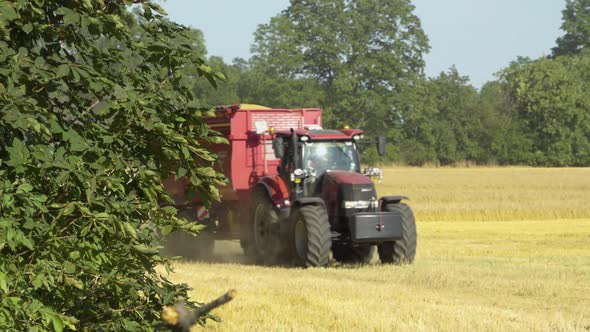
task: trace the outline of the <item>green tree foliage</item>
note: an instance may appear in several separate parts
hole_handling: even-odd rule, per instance
[[[454,66],[447,73],[443,72],[436,78],[430,80],[429,91],[430,91],[437,109],[437,114],[433,121],[433,128],[436,145],[435,145],[438,158],[442,164],[448,164],[457,161],[475,157],[479,153],[475,135],[479,134],[474,129],[476,120],[478,97],[477,92],[472,86],[468,84],[468,78],[460,75]]]
[[[426,80],[420,80],[414,87],[414,93],[409,96],[414,99],[408,104],[412,105],[412,110],[408,112],[404,118],[401,136],[390,139],[388,146],[388,159],[395,161],[400,161],[412,165],[422,165],[426,163],[438,163],[437,148],[437,138],[435,132],[439,111],[431,87],[432,83]]]
[[[241,71],[233,66],[228,65],[224,63],[222,58],[218,57],[210,57],[207,62],[215,71],[223,72],[228,79],[217,87],[213,86],[204,80],[195,80],[193,84],[193,91],[195,95],[203,104],[212,105],[225,105],[238,102],[239,98],[237,93],[238,89],[237,85],[240,80]]]
[[[315,80],[308,78],[293,78],[278,76],[267,76],[262,67],[249,63],[245,66],[241,66],[241,78],[238,87],[238,94],[241,100],[269,105],[276,107],[306,107],[324,105],[325,94]]]
[[[565,34],[557,39],[557,46],[552,49],[553,53],[553,56],[570,55],[578,54],[585,51],[588,52],[590,49],[590,0],[566,0],[566,7],[563,11],[563,20],[561,28],[565,33]]]
[[[493,81],[485,84],[480,91],[480,99],[479,110],[482,116],[480,129],[481,133],[480,145],[482,150],[486,152],[485,157],[479,161],[483,163],[497,163],[503,165],[530,164],[532,159],[532,138],[523,121],[520,119],[516,109],[504,85],[498,81]]]
[[[161,184],[162,179],[171,175],[188,177],[193,190],[206,202],[219,198],[215,186],[223,180],[211,167],[215,158],[203,145],[222,141],[201,120],[206,111],[198,107],[192,92],[192,82],[201,75],[215,85],[216,75],[197,55],[201,52],[193,31],[165,20],[163,11],[149,0],[141,1],[135,15],[129,11],[131,0],[63,1],[0,1],[0,137],[3,143],[0,149],[0,329],[25,331],[76,329],[112,331],[129,330],[149,330],[158,318],[161,307],[172,302],[177,295],[186,295],[186,286],[174,285],[155,271],[156,265],[166,262],[158,256],[158,230],[165,234],[175,229],[197,231],[197,227],[177,218],[175,208],[160,208],[159,201],[169,199]]]
[[[204,81],[195,81],[194,92],[203,103],[213,105],[224,105],[238,103],[260,104],[279,108],[316,107],[323,104],[323,91],[313,79],[280,77],[267,75],[263,67],[254,65],[249,61],[238,58],[230,65],[224,63],[220,57],[211,57],[208,62],[211,67],[218,71],[223,72],[226,77],[226,81],[216,88]]]
[[[515,106],[519,116],[532,136],[534,157],[531,161],[538,165],[552,165],[556,166],[579,165],[590,165],[590,94],[590,55],[571,56],[573,57],[558,57],[554,59],[543,58],[527,63],[514,63],[502,73],[502,77]]]
[[[527,163],[530,156],[531,143],[501,82],[488,82],[479,93],[469,82],[468,77],[461,75],[453,65],[447,72],[442,72],[438,77],[432,78],[415,87],[420,100],[415,103],[418,111],[412,112],[405,120],[402,127],[404,137],[398,142],[400,151],[397,159],[412,165],[421,165],[427,163],[446,165],[464,161],[471,161],[483,164],[495,163],[506,164]]]
[[[427,38],[421,27],[420,20],[413,13],[414,8],[408,0],[379,1],[375,0],[292,0],[288,8],[265,25],[260,26],[255,34],[254,55],[253,62],[263,74],[272,77],[313,80],[322,89],[326,123],[332,127],[350,123],[374,133],[388,134],[392,138],[400,137],[401,123],[412,109],[414,87],[423,76],[424,62],[422,56],[429,48]],[[312,86],[303,81],[304,86]]]

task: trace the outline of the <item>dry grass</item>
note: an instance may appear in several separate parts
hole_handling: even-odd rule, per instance
[[[378,192],[382,195],[402,194],[411,198],[411,204],[419,221],[447,221],[462,220],[473,221],[576,218],[590,218],[590,169],[586,168],[528,168],[524,167],[494,168],[475,167],[475,168],[384,168],[384,182],[378,186]]]
[[[230,288],[238,289],[238,298],[214,312],[223,318],[224,323],[210,323],[206,329],[224,331],[451,331],[483,330],[490,331],[590,331],[590,203],[590,169],[477,168],[473,169],[427,169],[397,168],[385,170],[386,182],[379,187],[381,194],[406,194],[412,198],[411,204],[417,215],[419,236],[418,253],[415,264],[407,266],[380,266],[376,260],[369,266],[336,266],[324,269],[304,269],[263,267],[237,263],[243,260],[237,243],[222,241],[216,250],[218,263],[178,263],[171,279],[188,283],[196,288],[191,294],[194,299],[204,301],[214,298]]]

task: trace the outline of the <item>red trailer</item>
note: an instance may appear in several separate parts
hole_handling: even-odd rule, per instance
[[[243,104],[217,108],[213,117],[207,119],[208,125],[228,138],[229,144],[211,146],[212,150],[217,153],[229,184],[221,189],[222,203],[208,210],[201,206],[197,198],[187,203],[184,196],[185,182],[168,179],[164,184],[175,200],[178,209],[192,212],[185,214],[204,224],[216,239],[239,239],[246,254],[256,256],[262,261],[272,263],[287,260],[306,266],[324,266],[328,264],[330,251],[336,260],[362,262],[369,261],[377,244],[382,262],[411,262],[415,256],[416,236],[414,217],[409,207],[401,202],[405,196],[377,197],[371,174],[361,174],[357,147],[363,134],[361,129],[324,130],[322,126],[322,110],[318,108],[288,109],[273,109],[261,106]],[[379,139],[379,151],[384,153],[384,140]]]

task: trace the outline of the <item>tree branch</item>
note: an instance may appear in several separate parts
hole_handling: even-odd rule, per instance
[[[191,327],[196,324],[197,324],[200,319],[212,310],[232,300],[236,294],[236,290],[231,290],[214,300],[202,306],[191,311],[187,310],[184,299],[179,299],[175,306],[168,306],[163,308],[162,319],[164,322],[157,325],[155,331],[165,328],[169,329],[174,332],[189,332]]]

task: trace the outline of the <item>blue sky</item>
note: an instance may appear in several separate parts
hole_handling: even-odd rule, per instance
[[[425,56],[427,76],[435,76],[455,65],[462,75],[469,76],[472,84],[478,88],[487,81],[494,79],[494,73],[505,67],[518,56],[526,56],[534,58],[549,54],[557,37],[561,35],[561,12],[565,6],[565,0],[412,0],[416,7],[415,14],[421,19],[423,27],[430,40],[431,52]],[[199,29],[203,31],[209,55],[222,56],[227,63],[236,57],[248,58],[250,54],[250,47],[254,40],[253,34],[259,24],[268,23],[270,18],[289,6],[289,0],[170,0],[159,2],[173,21]]]

